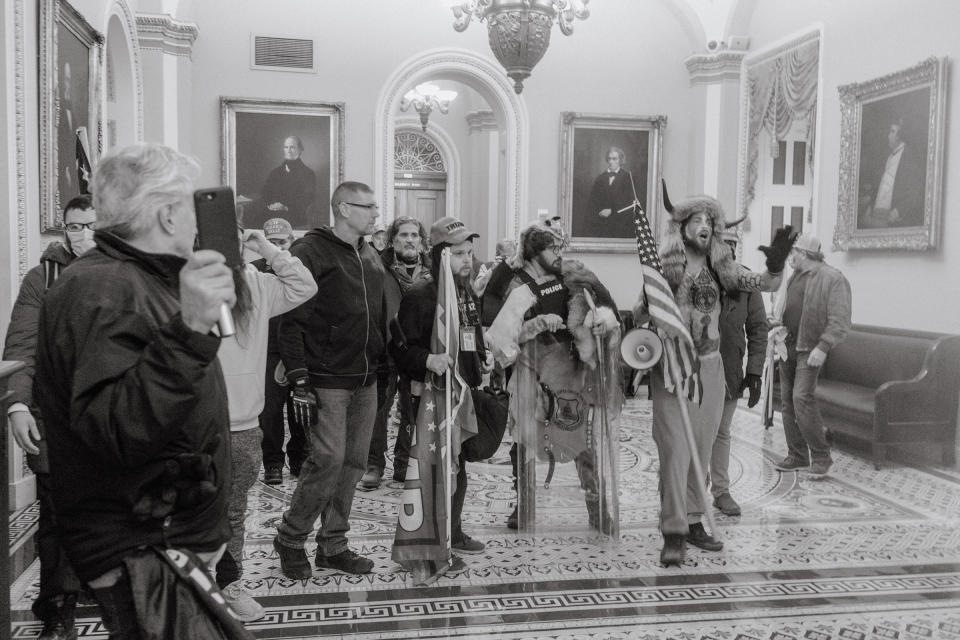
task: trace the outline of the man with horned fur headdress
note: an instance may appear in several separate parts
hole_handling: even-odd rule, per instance
[[[653,401],[653,434],[660,462],[661,528],[665,543],[659,560],[665,566],[682,564],[685,554],[685,541],[707,551],[719,551],[723,545],[703,529],[701,518],[707,505],[703,505],[692,474],[691,454],[697,455],[702,467],[707,468],[722,413],[725,388],[724,372],[719,350],[720,343],[719,322],[723,291],[772,291],[779,286],[782,271],[794,238],[789,227],[779,230],[770,247],[760,247],[767,257],[765,273],[756,273],[735,262],[728,247],[719,237],[726,226],[726,216],[718,200],[709,196],[695,196],[671,206],[664,184],[664,204],[671,217],[659,249],[664,273],[692,337],[699,359],[702,397],[687,401],[697,452],[691,452],[685,440],[679,400],[666,389],[661,366],[651,370],[651,394]],[[645,301],[643,296],[634,311],[637,322],[645,320]]]

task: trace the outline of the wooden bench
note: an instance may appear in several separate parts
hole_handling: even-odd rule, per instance
[[[890,446],[924,443],[938,445],[943,463],[949,465],[955,461],[958,402],[960,398],[960,336],[854,324],[846,339],[830,352],[822,370],[816,394],[826,427],[831,436],[838,434],[869,443],[874,464],[878,470]]]

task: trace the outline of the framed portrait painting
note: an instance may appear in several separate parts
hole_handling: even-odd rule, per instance
[[[839,86],[842,115],[838,218],[834,236],[834,249],[890,249],[925,250],[937,247],[939,237],[944,146],[946,86],[946,58],[929,58],[916,66],[866,82]]]
[[[40,188],[41,230],[52,231],[62,228],[62,207],[85,189],[89,166],[86,162],[95,163],[102,146],[102,131],[99,90],[104,39],[66,0],[43,0],[40,4],[40,62],[39,66],[40,106]],[[86,160],[81,163],[80,143]]]
[[[269,100],[223,97],[221,101],[222,136],[222,180],[234,188],[243,227],[261,228],[267,219],[284,218],[300,233],[319,226],[331,224],[330,197],[336,186],[343,180],[344,104],[280,100]]]
[[[646,213],[652,228],[656,230],[658,186],[662,172],[662,137],[666,116],[641,117],[563,112],[561,122],[561,160],[559,214],[565,229],[569,230],[571,251],[636,252],[636,243],[633,204],[636,200]]]

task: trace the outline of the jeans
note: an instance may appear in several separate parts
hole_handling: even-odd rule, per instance
[[[712,496],[716,497],[729,492],[729,464],[732,420],[738,404],[737,399],[725,399],[718,431],[712,449],[709,473]]]
[[[286,405],[288,416],[292,416],[292,401],[289,388],[277,384],[274,380],[274,370],[280,359],[279,354],[267,353],[264,406],[259,418],[259,423],[263,434],[262,449],[263,467],[282,467],[284,459],[283,447],[285,435],[284,422],[284,405]],[[291,437],[287,445],[287,455],[292,467],[303,460],[306,455],[306,436],[302,428],[291,419],[287,420]]]
[[[302,548],[319,516],[322,524],[316,535],[318,550],[328,557],[341,553],[348,548],[346,534],[349,530],[349,517],[356,485],[365,471],[367,458],[376,410],[376,386],[372,384],[355,389],[336,389],[314,388],[319,402],[318,420],[310,426],[310,453],[304,463],[289,509],[284,513],[282,522],[278,527],[278,542],[292,548]]]
[[[791,348],[788,352],[788,359],[780,364],[780,388],[784,429],[789,455],[802,462],[816,462],[831,463],[830,448],[827,442],[822,417],[814,395],[821,367],[812,367],[807,364],[808,352],[796,352]]]
[[[216,582],[222,588],[242,577],[242,559],[245,531],[244,521],[246,513],[248,491],[256,481],[261,462],[261,444],[262,434],[259,427],[247,430],[231,432],[232,475],[228,503],[228,516],[232,533],[225,552],[216,567]]]

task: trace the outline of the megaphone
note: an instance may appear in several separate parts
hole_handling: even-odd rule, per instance
[[[645,328],[636,328],[629,331],[623,338],[621,342],[621,354],[624,360],[630,367],[643,371],[651,368],[657,364],[662,357],[663,349],[662,341],[655,331]]]

